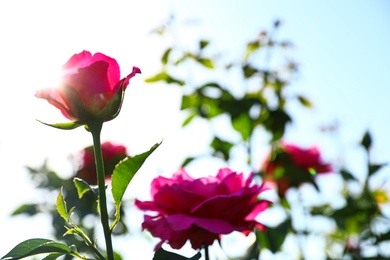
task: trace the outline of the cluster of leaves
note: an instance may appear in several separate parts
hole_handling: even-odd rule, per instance
[[[86,225],[85,221],[92,222],[90,217],[98,221],[100,212],[98,202],[99,192],[96,186],[92,186],[80,178],[63,179],[56,173],[48,168],[46,162],[40,169],[28,168],[31,175],[36,181],[36,185],[44,192],[56,191],[59,193],[54,204],[50,203],[35,203],[23,204],[14,211],[13,215],[25,214],[32,216],[42,212],[51,215],[56,238],[56,240],[63,241],[63,243],[47,239],[36,238],[27,240],[17,245],[7,254],[0,259],[19,259],[38,254],[49,254],[43,259],[56,259],[62,255],[67,259],[72,259],[75,257],[81,259],[92,259],[86,256],[91,254],[100,259],[105,259],[101,250],[95,242],[95,225]],[[156,144],[148,151],[133,157],[127,157],[117,164],[112,175],[112,195],[115,209],[111,216],[111,223],[110,229],[113,235],[122,235],[128,232],[127,226],[122,217],[124,213],[122,202],[123,195],[132,179],[148,157],[161,144]],[[122,259],[121,255],[115,252],[115,259]],[[67,205],[71,205],[70,210]]]
[[[287,109],[287,103],[297,101],[304,108],[311,108],[312,104],[307,98],[299,94],[289,95],[288,88],[298,70],[296,63],[286,57],[279,59],[283,62],[271,67],[271,58],[273,53],[289,50],[292,45],[287,41],[278,41],[274,36],[281,25],[277,20],[270,31],[262,31],[256,39],[247,43],[241,60],[232,62],[221,61],[221,56],[210,54],[211,43],[206,40],[200,40],[196,49],[191,51],[182,46],[168,46],[161,58],[162,67],[160,72],[146,79],[148,83],[162,82],[182,88],[181,110],[186,114],[182,126],[187,127],[196,119],[201,119],[206,124],[212,125],[222,117],[229,118],[229,124],[224,127],[235,132],[239,139],[231,140],[219,135],[217,131],[210,131],[213,137],[208,145],[211,149],[211,155],[230,163],[232,148],[244,146],[248,165],[255,172],[261,177],[265,175],[257,165],[252,165],[252,152],[258,145],[253,141],[257,130],[268,137],[272,153],[276,153],[277,142],[283,139],[288,125],[293,123],[293,117]],[[363,248],[374,247],[376,253],[369,255],[375,257],[385,257],[389,255],[379,250],[379,244],[390,239],[390,228],[386,227],[386,232],[374,231],[373,226],[379,223],[390,223],[389,219],[381,210],[381,203],[389,201],[385,190],[370,190],[369,183],[385,164],[373,164],[369,160],[367,166],[368,172],[367,177],[362,183],[351,173],[345,169],[336,169],[340,175],[344,186],[345,205],[339,209],[328,205],[305,207],[303,201],[298,205],[291,205],[287,197],[280,196],[273,206],[281,209],[286,217],[277,225],[268,227],[266,232],[256,232],[256,240],[241,260],[259,258],[264,249],[276,254],[282,251],[287,236],[306,237],[316,233],[307,226],[303,229],[294,225],[296,215],[292,215],[292,207],[304,207],[304,216],[298,216],[306,221],[319,216],[325,218],[337,227],[330,233],[322,234],[327,240],[329,249],[324,252],[330,259],[338,259],[343,257],[362,260],[369,253]],[[372,144],[371,137],[368,131],[360,142],[362,146],[368,154]],[[357,183],[362,187],[358,196],[348,189],[351,182]],[[215,80],[214,74],[220,73],[228,79],[233,76],[241,80],[227,80],[228,84],[222,79]],[[203,156],[188,157],[184,160],[183,166]],[[322,192],[312,178],[310,182],[317,192]],[[169,26],[158,32],[162,37]],[[202,77],[192,78],[197,70]],[[305,245],[301,245],[301,254],[305,254]],[[295,176],[304,176],[297,172]],[[357,243],[352,242],[356,237]],[[230,82],[239,82],[234,85]]]
[[[369,260],[373,257],[383,259],[390,257],[390,252],[381,250],[383,243],[390,241],[390,216],[385,213],[386,202],[389,203],[388,192],[383,188],[373,188],[372,184],[377,178],[377,173],[386,165],[385,163],[377,164],[372,162],[370,156],[370,150],[372,146],[372,139],[370,133],[366,132],[361,140],[360,144],[364,151],[367,159],[366,177],[362,180],[357,179],[352,173],[345,169],[341,169],[340,173],[344,181],[345,190],[344,195],[345,202],[343,206],[339,208],[333,208],[327,204],[312,208],[310,212],[314,215],[321,215],[329,218],[336,224],[337,228],[329,236],[329,245],[330,249],[337,244],[343,248],[342,255],[345,258],[349,257],[353,259],[365,259],[365,255],[369,254]],[[359,187],[359,191],[352,191],[349,187],[354,184]],[[369,249],[373,253],[366,253]],[[376,228],[379,224],[380,228]],[[332,250],[330,254],[332,257]]]
[[[209,41],[200,39],[197,49],[193,51],[184,50],[180,47],[170,46],[164,51],[161,60],[163,66],[160,72],[146,79],[147,83],[160,82],[182,86],[184,94],[181,103],[181,110],[185,111],[187,116],[183,123],[183,127],[187,126],[195,119],[203,119],[211,123],[218,120],[221,116],[229,116],[230,126],[240,135],[240,140],[227,140],[216,132],[212,133],[213,137],[209,145],[213,150],[213,155],[229,161],[231,148],[235,146],[243,145],[248,148],[248,161],[250,161],[250,142],[257,129],[263,129],[271,136],[271,141],[277,141],[282,137],[286,130],[287,125],[293,121],[286,108],[286,103],[297,99],[303,106],[310,107],[310,103],[304,96],[300,95],[288,98],[285,90],[289,84],[291,79],[297,71],[297,65],[285,57],[280,66],[272,66],[267,62],[266,66],[258,61],[266,51],[265,60],[269,60],[269,54],[280,49],[288,51],[292,45],[287,41],[278,41],[273,38],[273,34],[278,30],[280,23],[276,20],[271,32],[262,31],[255,40],[247,43],[242,60],[238,61],[220,61],[212,55],[207,56],[207,49],[210,45]],[[241,79],[239,84],[230,86],[221,83],[213,76],[218,73],[222,73],[225,77],[230,75],[233,83],[233,76]],[[191,77],[194,71],[201,71],[201,75],[209,75],[210,77],[204,80],[196,80]],[[180,68],[187,66],[189,74],[180,73]],[[190,162],[194,158],[187,158],[184,165]]]

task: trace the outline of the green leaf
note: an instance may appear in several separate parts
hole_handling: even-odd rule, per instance
[[[46,123],[41,121],[37,119],[35,119],[39,122],[45,125],[53,127],[58,129],[67,130],[71,130],[77,128],[81,126],[83,126],[84,125],[76,122],[54,123],[55,124],[52,124]]]
[[[349,172],[343,169],[340,172],[341,175],[344,180],[349,181],[347,180],[352,180],[356,181],[357,179]]]
[[[20,259],[38,254],[49,253],[66,254],[71,252],[71,249],[67,245],[53,241],[48,239],[34,238],[35,239],[30,239],[20,243],[16,246],[8,253],[0,259],[8,260],[15,259]],[[48,259],[53,259],[52,257]]]
[[[187,157],[184,161],[181,166],[184,167],[190,163],[196,158],[193,157]]]
[[[168,48],[164,53],[162,57],[161,61],[164,65],[168,63],[168,61],[169,55],[172,50],[172,48]]]
[[[230,151],[233,146],[233,144],[229,142],[223,140],[217,137],[214,137],[214,138],[210,145],[215,151],[218,156],[218,153],[222,154],[224,160],[228,160],[230,156]]]
[[[197,260],[201,258],[201,253],[199,252],[192,257],[190,258],[185,257],[175,253],[167,251],[160,247],[155,253],[153,259],[154,260],[168,260],[166,259],[173,260]]]
[[[156,75],[149,78],[145,79],[145,82],[150,83],[152,83],[160,81],[164,81],[169,84],[177,84],[181,86],[182,86],[186,83],[185,82],[177,79],[170,76],[167,72],[163,71],[164,72],[161,72]]]
[[[189,124],[197,115],[197,113],[194,113],[192,114],[185,119],[182,124],[182,128],[183,127]]]
[[[241,257],[234,260],[248,260],[259,259],[260,249],[259,242],[258,244],[257,238],[246,251],[246,252],[243,257]]]
[[[306,98],[300,95],[297,97],[299,101],[302,105],[306,107],[311,108],[313,107],[313,104]]]
[[[232,119],[232,125],[234,129],[238,131],[241,135],[243,140],[248,140],[248,139],[252,132],[253,128],[252,120],[251,119],[249,115],[245,113],[242,113],[239,117]]]
[[[163,71],[159,73],[154,76],[150,77],[146,79],[145,78],[145,82],[150,83],[161,81],[165,81],[168,77],[168,74],[165,72]]]
[[[244,76],[245,78],[249,78],[256,74],[258,71],[257,69],[248,64],[247,64],[242,67]]]
[[[183,110],[194,107],[198,107],[200,105],[200,101],[198,95],[194,94],[190,94],[192,95],[183,95],[181,104],[181,108],[179,109]]]
[[[63,253],[53,253],[46,256],[46,257],[41,260],[54,260],[59,259],[57,258],[63,255]]]
[[[267,111],[265,109],[260,113],[264,113],[261,116],[263,121],[262,122],[262,123],[266,130],[270,132],[273,135],[272,140],[275,141],[280,139],[283,135],[285,131],[285,129],[288,123],[291,122],[291,117],[283,110],[279,109],[275,110],[271,110],[271,109]]]
[[[209,41],[203,40],[202,40],[199,42],[199,46],[200,50],[204,49],[205,47],[209,45]]]
[[[57,196],[56,205],[57,210],[59,214],[65,221],[69,222],[69,217],[67,209],[65,200],[64,199],[62,191],[62,187],[61,187],[59,195]]]
[[[268,227],[265,232],[257,232],[258,236],[261,246],[267,248],[273,253],[275,253],[280,250],[281,247],[291,227],[291,219],[286,219],[286,220],[279,224],[278,226],[270,228]]]
[[[26,214],[30,216],[32,216],[38,213],[39,211],[39,204],[23,204],[13,211],[11,215],[13,216],[22,214]]]
[[[128,157],[123,160],[116,166],[112,175],[112,192],[115,204],[116,210],[115,214],[116,218],[114,222],[111,227],[112,230],[118,222],[120,218],[120,209],[121,201],[126,190],[132,179],[148,157],[158,148],[161,142],[151,147],[149,151],[143,153],[132,157]]]
[[[369,131],[366,131],[360,143],[367,151],[369,150],[372,144],[372,139],[370,134]]]
[[[88,191],[92,191],[95,195],[98,195],[98,190],[91,187],[88,183],[81,179],[76,177],[76,178],[73,179],[73,181],[78,193],[78,197],[81,199],[85,193],[86,194]]]
[[[247,45],[245,56],[244,57],[246,61],[254,52],[258,50],[261,45],[260,45],[259,41],[252,41],[254,42],[249,42]]]
[[[382,164],[370,164],[368,168],[368,175],[370,176],[379,170],[384,166],[388,164],[384,163]]]
[[[208,58],[203,58],[197,57],[196,60],[198,62],[204,66],[205,67],[210,68],[208,69],[212,69],[214,68],[214,64],[212,60]]]

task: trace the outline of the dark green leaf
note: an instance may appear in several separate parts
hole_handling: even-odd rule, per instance
[[[196,158],[192,157],[187,157],[189,158],[186,158],[184,162],[183,162],[181,166],[184,167],[194,160]]]
[[[340,172],[341,175],[344,180],[349,181],[347,180],[352,180],[356,181],[357,179],[349,172],[343,169]]]
[[[116,219],[114,223],[111,228],[112,229],[116,224],[119,220],[120,216],[120,207],[122,198],[126,190],[132,179],[152,152],[157,149],[161,142],[151,147],[149,151],[143,153],[132,157],[128,157],[123,160],[116,166],[112,175],[112,192],[115,203],[116,209]]]
[[[368,175],[370,176],[379,170],[384,166],[388,164],[385,163],[383,164],[370,164],[369,166],[369,170]]]
[[[258,70],[250,65],[248,64],[247,64],[242,67],[244,76],[245,78],[249,78],[253,76],[254,74],[258,72]]]
[[[51,124],[43,122],[37,119],[37,121],[45,125],[53,127],[58,129],[67,130],[71,130],[77,128],[81,126],[83,126],[84,125],[76,122],[57,123]]]
[[[214,138],[210,145],[215,151],[217,155],[220,154],[222,154],[224,160],[228,160],[229,158],[230,149],[233,147],[233,144],[229,142],[223,140],[217,137],[214,137]]]
[[[46,257],[41,260],[55,260],[59,258],[59,257],[63,255],[63,253],[53,253],[46,256]]]
[[[199,43],[199,47],[201,50],[205,48],[205,47],[209,45],[209,41],[203,40],[202,39]]]
[[[185,257],[178,254],[167,251],[160,247],[155,253],[153,259],[154,260],[193,260],[197,260],[201,258],[201,253],[199,252],[192,257],[190,258]]]
[[[387,231],[389,232],[379,235],[378,236],[376,239],[376,243],[379,243],[385,241],[390,241],[390,231]]]
[[[252,244],[247,250],[244,256],[234,259],[235,260],[250,260],[259,259],[260,251],[260,247],[259,243],[256,239]]]
[[[11,215],[13,216],[22,214],[26,214],[30,216],[32,216],[38,213],[39,211],[39,205],[37,204],[23,204],[13,211]]]
[[[199,88],[199,89],[203,89],[209,87],[220,89],[222,89],[222,87],[216,82],[209,82],[205,84],[200,87]]]
[[[267,248],[273,253],[275,253],[280,250],[283,243],[291,227],[291,219],[286,219],[285,221],[281,223],[278,226],[270,228],[269,226],[265,232],[257,232],[261,246]]]
[[[287,123],[291,122],[291,118],[290,117],[284,110],[278,109],[276,110],[262,110],[263,114],[261,115],[263,120],[262,123],[267,131],[268,131],[273,135],[272,139],[275,141],[280,139],[283,136]]]
[[[54,253],[63,254],[70,253],[71,249],[67,245],[50,240],[46,239],[37,238],[33,239],[30,239],[20,243],[16,246],[7,254],[0,259],[5,259],[9,260],[14,259],[20,259],[38,254],[49,253]]]
[[[360,143],[367,151],[369,150],[372,144],[372,140],[371,135],[369,132],[370,131],[366,131]]]

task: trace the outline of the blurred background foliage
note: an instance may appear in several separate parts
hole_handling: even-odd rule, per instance
[[[204,124],[209,130],[212,137],[208,143],[209,153],[189,156],[182,162],[182,166],[196,164],[198,160],[207,157],[224,162],[230,167],[237,158],[246,164],[250,170],[256,173],[259,182],[263,181],[265,173],[258,161],[256,150],[263,144],[258,142],[258,136],[266,137],[269,148],[269,160],[276,158],[284,165],[289,165],[291,158],[280,150],[281,144],[289,126],[294,124],[294,115],[288,110],[288,104],[295,102],[301,105],[301,109],[310,109],[314,104],[302,93],[296,93],[289,88],[299,73],[299,65],[291,57],[293,44],[288,40],[278,38],[278,31],[282,25],[277,19],[268,30],[261,31],[242,48],[241,59],[231,60],[207,39],[202,39],[190,46],[174,43],[175,31],[171,29],[176,22],[173,16],[169,21],[152,32],[164,42],[170,42],[161,56],[161,71],[147,77],[145,81],[150,84],[163,83],[182,90],[181,108],[184,118],[181,127],[186,128],[195,123]],[[379,180],[383,185],[371,185],[377,177],[376,173],[386,166],[386,162],[375,162],[375,158],[371,158],[370,151],[374,143],[368,130],[361,139],[356,141],[366,158],[366,174],[363,180],[342,165],[334,165],[332,173],[320,176],[325,185],[333,185],[334,179],[325,180],[331,175],[338,175],[342,186],[339,196],[340,202],[336,204],[321,197],[321,186],[317,184],[317,177],[315,173],[303,180],[300,170],[285,170],[283,174],[289,173],[289,177],[299,179],[298,184],[287,187],[287,193],[275,192],[272,196],[274,203],[270,209],[275,214],[281,216],[267,221],[267,232],[255,232],[255,240],[249,248],[244,248],[241,256],[234,259],[261,259],[265,256],[287,256],[291,258],[306,259],[307,250],[322,250],[325,259],[383,259],[390,258],[388,247],[390,238],[389,203],[389,191],[385,187],[385,180]],[[40,168],[28,168],[35,185],[44,194],[57,194],[62,185],[69,207],[76,206],[74,217],[87,234],[94,237],[97,214],[95,196],[87,196],[79,201],[72,179],[64,179],[48,168],[45,162]],[[57,239],[76,245],[82,252],[83,244],[72,236],[63,236],[65,222],[59,217],[53,200],[41,204],[25,204],[15,209],[13,215],[26,214],[31,216],[41,213],[50,215],[52,219],[53,231]],[[114,231],[117,236],[129,233],[128,223],[123,222]],[[299,252],[289,252],[285,245],[288,240],[295,241]],[[310,240],[322,241],[313,249]],[[126,214],[126,203],[121,214]]]

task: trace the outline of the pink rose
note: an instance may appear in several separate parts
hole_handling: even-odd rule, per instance
[[[269,188],[262,185],[251,184],[253,177],[253,172],[246,180],[242,173],[238,174],[227,168],[219,169],[217,176],[212,176],[195,179],[188,175],[185,170],[181,169],[170,178],[158,177],[153,180],[151,186],[152,201],[135,201],[135,205],[141,210],[157,212],[153,216],[145,215],[142,228],[148,230],[153,236],[161,238],[161,242],[157,244],[155,250],[159,248],[166,241],[173,249],[180,249],[188,239],[195,250],[213,244],[214,240],[219,240],[222,234],[228,234],[234,231],[238,231],[248,234],[255,228],[265,231],[265,227],[255,220],[256,216],[267,208],[270,202],[263,200],[258,200],[258,195]]]
[[[95,53],[93,56],[89,51],[84,51],[80,53],[73,55],[62,67],[64,71],[61,83],[57,88],[50,88],[38,91],[34,96],[45,99],[51,104],[60,110],[65,117],[73,121],[83,124],[91,120],[99,120],[108,121],[116,117],[120,110],[124,92],[129,83],[130,78],[141,72],[139,68],[133,67],[132,72],[122,79],[120,79],[120,69],[116,60],[101,53]]]
[[[104,164],[105,174],[106,178],[110,178],[116,165],[123,159],[128,156],[127,154],[126,147],[122,145],[117,145],[110,142],[105,142],[101,145]],[[77,177],[82,179],[88,183],[93,185],[97,185],[97,178],[95,160],[94,155],[93,146],[86,147],[81,153],[81,163],[76,175]]]
[[[313,183],[315,175],[332,172],[332,168],[330,164],[324,163],[321,159],[319,150],[315,147],[311,147],[307,149],[299,147],[295,145],[283,143],[276,155],[272,160],[268,159],[265,162],[262,167],[265,173],[264,177],[265,181],[275,183],[278,189],[279,196],[284,196],[287,190],[291,187],[297,187],[304,183],[309,182]]]

